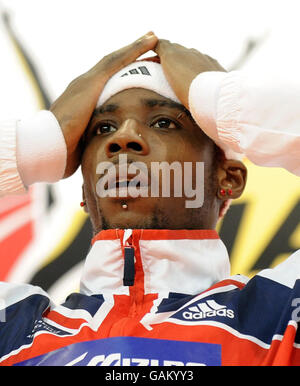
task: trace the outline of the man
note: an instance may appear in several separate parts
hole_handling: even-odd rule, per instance
[[[246,183],[246,169],[239,160],[228,158],[237,156],[223,143],[219,141],[220,150],[200,129],[183,106],[188,107],[187,94],[196,75],[201,72],[198,53],[161,41],[156,49],[172,88],[152,78],[163,76],[160,65],[144,62],[135,63],[123,69],[108,81],[98,101],[94,101],[92,118],[85,121],[86,132],[83,141],[82,169],[84,180],[84,204],[90,214],[95,234],[82,277],[80,293],[71,295],[62,306],[52,305],[44,291],[29,286],[1,285],[5,304],[5,320],[1,326],[2,364],[37,365],[138,365],[244,365],[299,364],[299,339],[296,334],[298,318],[297,310],[299,266],[299,252],[274,270],[265,270],[251,280],[244,277],[230,277],[228,257],[225,248],[214,229],[219,217],[223,214],[229,199],[239,197]],[[204,163],[204,201],[202,207],[186,208],[186,197],[133,197],[129,195],[99,197],[98,183],[106,174],[97,173],[98,165],[109,162],[116,168],[120,167],[120,155],[127,155],[125,167],[142,162],[148,171],[156,161]],[[172,64],[171,52],[174,48],[178,59],[182,53],[191,65],[182,77],[179,69],[168,71]],[[68,121],[67,106],[59,101],[51,108],[62,128]],[[119,193],[133,181],[129,173],[126,180],[120,178],[119,168],[111,187]],[[223,70],[209,59],[210,69]],[[138,84],[130,81],[136,76],[143,80]],[[77,167],[78,159],[76,154],[71,172]],[[79,148],[76,143],[71,154],[76,153]],[[190,62],[185,56],[190,53]]]

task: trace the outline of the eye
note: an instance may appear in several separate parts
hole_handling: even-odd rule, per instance
[[[167,118],[160,118],[155,121],[155,122],[151,124],[152,127],[157,128],[172,129],[176,129],[177,127],[177,125],[171,120]]]
[[[111,124],[109,123],[102,123],[98,124],[95,130],[95,134],[98,135],[105,134],[117,131],[117,128]]]

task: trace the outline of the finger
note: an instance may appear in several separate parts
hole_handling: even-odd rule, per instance
[[[163,56],[166,50],[172,47],[172,43],[168,40],[163,39],[159,39],[158,42],[155,47],[154,50],[157,54],[159,57]]]
[[[92,70],[99,74],[103,76],[103,71],[107,77],[113,76],[113,74],[129,64],[133,62],[140,56],[145,53],[154,48],[158,40],[158,39],[152,31],[148,33],[134,42],[123,48],[110,54],[101,60]]]
[[[154,48],[158,40],[157,36],[152,32],[150,32],[145,35],[129,45],[111,54],[112,57],[117,59],[118,60],[124,59],[124,60],[128,61],[132,61],[136,59],[143,54],[150,50]]]

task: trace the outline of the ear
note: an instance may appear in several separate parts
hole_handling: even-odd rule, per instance
[[[243,163],[237,160],[228,160],[226,159],[221,162],[217,171],[218,186],[217,197],[222,200],[235,199],[240,197],[244,190],[246,184],[247,176],[247,169]]]

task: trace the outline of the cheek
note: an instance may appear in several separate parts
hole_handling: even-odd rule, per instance
[[[169,149],[169,153],[174,160],[174,161],[185,162],[196,162],[205,161],[206,157],[204,153],[205,153],[202,145],[198,143],[196,142],[198,141],[193,142],[192,143],[190,139],[184,138],[179,137],[172,148],[173,149]]]
[[[96,173],[98,161],[98,153],[99,151],[97,146],[96,145],[91,143],[89,146],[87,146],[83,154],[81,162],[82,176],[83,174],[84,183],[88,186],[90,190],[93,190],[97,180],[97,175]]]
[[[174,136],[160,135],[152,136],[151,140],[151,144],[150,149],[151,147],[152,158],[158,161],[165,161],[171,163],[175,161],[180,161],[188,160],[190,153],[189,145],[186,140],[182,136],[178,135]]]

